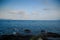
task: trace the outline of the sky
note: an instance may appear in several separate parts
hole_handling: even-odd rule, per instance
[[[0,0],[0,19],[5,19],[18,20],[60,20],[60,0]]]

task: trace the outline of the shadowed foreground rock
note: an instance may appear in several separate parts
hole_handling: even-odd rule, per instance
[[[48,32],[47,35],[40,35],[36,36],[28,35],[24,36],[20,35],[0,35],[0,40],[39,40],[37,39],[42,38],[44,40],[48,40],[48,37],[56,38],[60,38],[60,35],[55,33]]]
[[[27,36],[15,35],[2,35],[0,38],[0,40],[28,40],[32,37],[31,36]]]

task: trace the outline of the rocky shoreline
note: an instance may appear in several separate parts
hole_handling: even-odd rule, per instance
[[[46,40],[44,39],[48,40],[48,37],[55,38],[60,38],[60,35],[55,33],[48,32],[46,36],[42,35],[41,37],[41,35],[37,36],[29,35],[23,36],[19,34],[20,35],[12,35],[14,34],[8,35],[0,35],[0,40],[31,40],[29,39],[33,40],[37,40],[39,38],[43,38],[41,39]]]

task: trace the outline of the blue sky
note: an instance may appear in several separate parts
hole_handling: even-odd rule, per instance
[[[60,5],[60,0],[0,0],[0,19],[8,19],[21,20],[59,20],[60,16],[59,14],[60,14],[59,12],[60,8],[59,10],[60,6],[59,3]]]

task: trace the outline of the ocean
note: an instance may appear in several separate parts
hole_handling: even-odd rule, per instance
[[[51,32],[60,34],[60,20],[0,20],[0,35],[6,35],[4,34],[10,35],[8,34],[13,34],[13,32],[16,32],[17,29],[17,32],[18,32],[22,35],[29,35],[30,33],[27,33],[23,30],[27,29],[31,31],[31,33],[31,34],[36,35],[37,35],[41,33],[41,30],[46,30],[47,32]],[[14,30],[15,28],[16,30]]]

